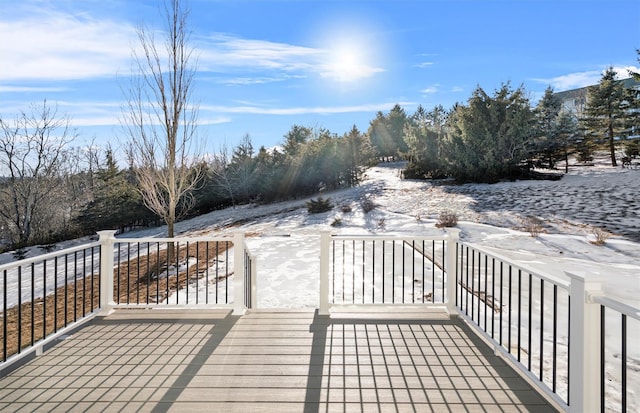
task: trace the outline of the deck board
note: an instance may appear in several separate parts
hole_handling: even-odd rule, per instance
[[[0,379],[0,411],[118,411],[181,412],[188,411],[269,412],[502,411],[556,411],[535,390],[458,320],[439,320],[384,318],[384,314],[360,318],[342,316],[336,319],[319,316],[312,311],[253,312],[241,317],[231,315],[226,311],[182,310],[178,311],[118,310],[107,317],[96,319],[40,356]]]

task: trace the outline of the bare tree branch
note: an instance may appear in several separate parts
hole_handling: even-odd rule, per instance
[[[52,195],[58,191],[63,182],[63,177],[69,154],[65,146],[77,136],[70,129],[69,118],[57,116],[57,108],[50,108],[45,100],[42,106],[33,105],[29,113],[23,112],[10,122],[0,118],[0,175],[7,178],[0,184],[0,202],[6,206],[0,209],[0,225],[6,228],[13,243],[18,246],[26,245],[32,236],[34,223],[43,218],[38,215],[50,208]]]
[[[142,52],[134,52],[136,71],[126,92],[127,104],[123,109],[123,124],[131,141],[128,156],[139,181],[139,189],[145,205],[164,220],[168,227],[168,237],[174,237],[174,225],[179,212],[186,213],[193,205],[192,191],[201,179],[201,169],[193,167],[199,162],[199,148],[195,146],[197,138],[197,123],[198,105],[192,102],[193,83],[197,65],[194,50],[189,44],[189,33],[187,29],[187,19],[189,12],[180,0],[165,0],[163,12],[165,18],[164,49],[160,49],[153,32],[142,25],[137,32]]]

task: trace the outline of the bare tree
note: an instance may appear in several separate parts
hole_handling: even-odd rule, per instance
[[[174,227],[178,214],[187,212],[194,204],[192,192],[201,178],[202,170],[193,167],[199,162],[198,150],[195,146],[198,108],[192,101],[193,82],[197,64],[193,48],[189,46],[189,34],[187,30],[188,11],[179,0],[165,0],[163,14],[165,19],[164,48],[156,40],[154,32],[142,26],[138,29],[139,51],[133,50],[136,66],[130,87],[126,90],[127,104],[123,111],[123,124],[131,140],[128,152],[129,160],[135,171],[139,182],[139,189],[145,205],[167,223],[167,237],[174,237]]]
[[[8,234],[14,246],[24,246],[28,244],[36,230],[46,234],[49,229],[41,228],[34,229],[35,224],[49,221],[44,215],[51,212],[55,203],[52,198],[56,196],[64,182],[64,176],[68,153],[66,147],[76,136],[70,128],[69,118],[57,116],[57,107],[51,108],[45,100],[42,106],[32,105],[30,113],[22,112],[12,121],[7,121],[0,116],[0,176],[4,177],[0,183],[0,224]]]

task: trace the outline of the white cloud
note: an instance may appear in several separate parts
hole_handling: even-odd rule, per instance
[[[256,105],[228,106],[200,106],[200,110],[205,112],[242,114],[265,115],[293,115],[316,114],[330,114],[345,113],[368,112],[386,111],[393,107],[396,103],[402,106],[413,106],[418,105],[414,102],[384,102],[386,103],[342,106],[310,107],[293,107],[287,108],[265,107]]]
[[[49,92],[64,92],[70,89],[63,87],[47,87],[25,86],[1,85],[0,86],[0,92],[5,93],[26,93]]]
[[[198,125],[213,125],[227,123],[232,122],[232,118],[227,116],[217,116],[219,117],[203,118],[205,119],[201,118],[198,120]]]
[[[428,62],[424,62],[414,65],[414,67],[422,68],[426,68],[431,66],[435,64],[434,62],[426,61]]]
[[[368,78],[378,73],[384,72],[384,69],[380,68],[370,67],[364,64],[360,64],[356,62],[344,61],[323,65],[320,74],[321,77],[340,82],[349,82]]]
[[[464,91],[464,88],[459,86],[454,86],[451,90],[452,92],[459,93]]]
[[[309,47],[252,39],[243,39],[232,35],[219,33],[200,40],[199,69],[207,71],[235,71],[239,69],[245,72],[268,71],[279,75],[261,77],[245,76],[234,78],[224,83],[231,84],[245,84],[264,83],[282,80],[293,77],[305,77],[299,73],[315,73],[321,77],[341,82],[352,81],[367,78],[385,70],[366,63],[356,47],[340,48],[333,50]]]
[[[84,15],[78,16],[47,10],[34,11],[29,17],[0,20],[0,54],[4,62],[0,66],[0,78],[4,81],[29,80],[33,79],[54,80],[82,79],[105,76],[113,76],[124,67],[128,67],[131,50],[130,41],[135,30],[130,24],[106,19],[94,19]]]
[[[422,93],[424,95],[434,94],[438,92],[440,84],[435,84],[421,90],[420,93]]]
[[[556,91],[561,91],[575,89],[598,84],[601,79],[604,72],[608,67],[602,70],[596,70],[572,73],[547,79],[537,78],[532,80],[549,85]],[[632,66],[620,67],[614,67],[613,68],[616,73],[618,78],[622,79],[630,77],[629,70],[633,70],[640,71],[639,69]]]
[[[579,88],[596,84],[601,79],[601,72],[596,70],[597,71],[591,71],[572,73],[547,79],[538,78],[532,80],[550,85],[555,91],[561,91]]]
[[[244,39],[226,34],[214,34],[209,37],[199,41],[199,59],[200,69],[216,71],[226,67],[250,69],[266,69],[288,71],[309,70],[313,68],[313,63],[322,52],[317,49],[262,40]]]

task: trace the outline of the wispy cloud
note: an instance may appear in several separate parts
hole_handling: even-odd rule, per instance
[[[430,86],[429,86],[421,90],[420,93],[424,95],[428,95],[437,93],[439,90],[439,84],[435,84]]]
[[[22,93],[45,92],[64,92],[70,89],[63,87],[49,87],[27,86],[18,86],[0,85],[0,92],[5,93]]]
[[[106,76],[114,76],[118,70],[128,66],[130,55],[130,40],[135,29],[125,22],[106,19],[94,19],[85,14],[76,15],[35,8],[29,16],[21,18],[4,18],[0,22],[0,54],[4,62],[0,67],[0,78],[5,82],[12,82],[20,80],[58,80],[83,79]]]
[[[231,84],[249,84],[264,83],[284,80],[295,77],[304,77],[308,74],[314,74],[324,78],[343,82],[364,79],[384,71],[384,69],[370,65],[353,56],[342,53],[336,55],[335,51],[256,39],[244,39],[228,34],[215,33],[207,38],[199,39],[200,55],[199,54],[200,69],[206,71],[235,71],[240,70],[246,72],[266,71],[279,75],[264,77],[237,77],[224,83]]]
[[[312,62],[322,54],[320,50],[312,48],[254,39],[245,39],[227,34],[216,33],[206,38],[202,38],[198,41],[200,69],[205,70],[217,71],[225,67],[252,69],[267,69],[289,71],[308,70],[313,67]]]
[[[604,69],[572,73],[551,78],[537,78],[532,80],[549,85],[556,91],[561,91],[580,88],[597,84],[608,67]],[[629,70],[640,70],[632,66],[628,66],[624,67],[613,67],[619,79],[622,79],[630,77]]]
[[[386,111],[393,107],[396,103],[404,107],[408,107],[417,106],[416,102],[389,102],[373,104],[338,106],[302,107],[291,107],[285,108],[269,107],[254,105],[228,106],[200,106],[200,110],[205,112],[262,115],[293,115],[316,114],[331,114],[346,113],[369,112]]]
[[[454,86],[451,90],[452,92],[459,93],[464,91],[465,89],[463,87],[459,86]]]
[[[560,91],[584,87],[598,83],[601,77],[601,71],[595,70],[591,71],[572,73],[568,74],[546,79],[542,78],[536,78],[532,80],[549,85],[556,91]]]
[[[427,68],[435,64],[435,62],[427,61],[426,62],[422,62],[414,65],[414,67],[423,68]]]

